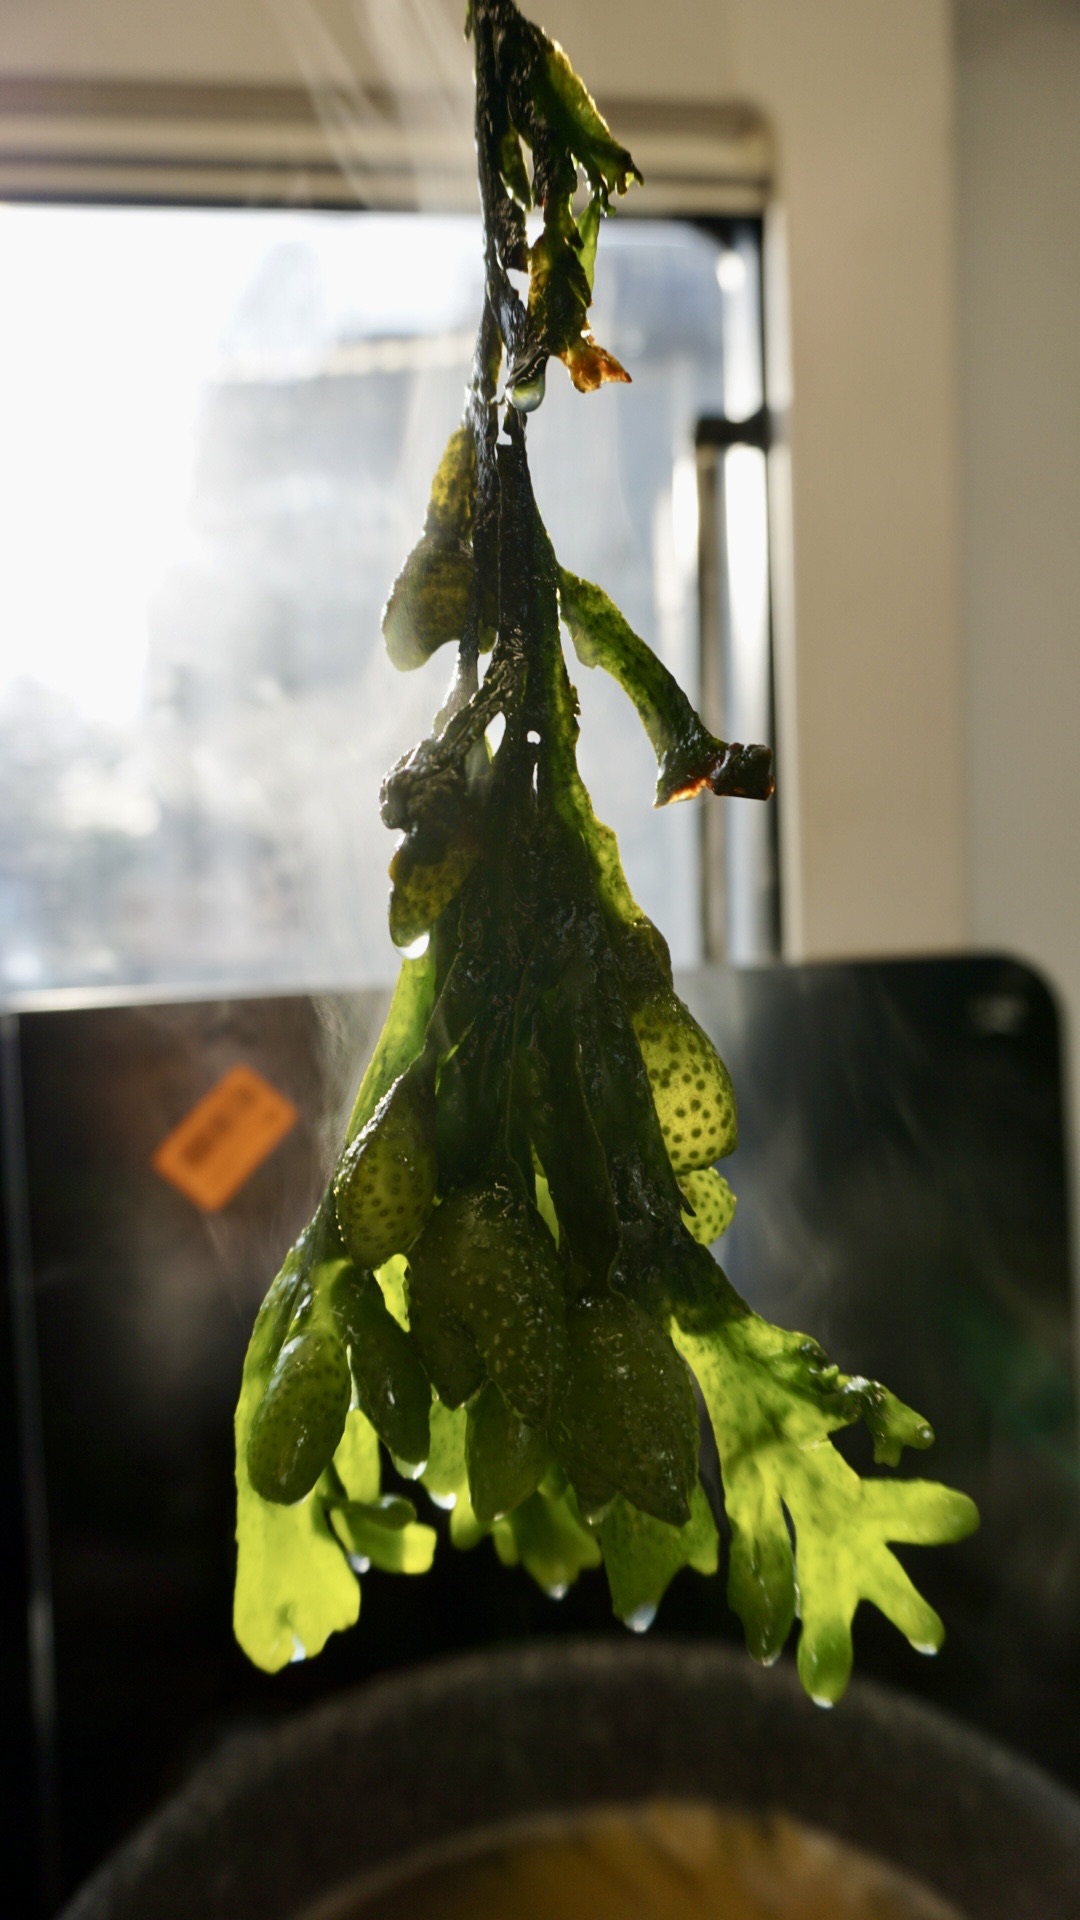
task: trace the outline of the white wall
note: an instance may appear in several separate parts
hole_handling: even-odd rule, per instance
[[[699,93],[747,99],[770,115],[777,138],[790,261],[794,399],[792,416],[797,670],[783,697],[793,721],[780,740],[780,781],[798,796],[795,859],[786,876],[792,953],[810,956],[945,948],[963,939],[962,747],[955,579],[951,18],[944,0],[823,0],[629,1],[612,35],[608,10],[549,0],[544,13],[601,90]]]
[[[969,824],[968,913],[972,941],[1017,952],[1041,965],[1061,992],[1070,1019],[1073,1086],[1080,1087],[1080,303],[1080,7],[1075,0],[959,0],[957,49],[962,585]]]

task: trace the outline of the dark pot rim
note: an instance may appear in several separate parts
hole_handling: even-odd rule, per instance
[[[647,1641],[557,1639],[472,1654],[400,1671],[340,1695],[265,1732],[236,1736],[99,1869],[64,1913],[71,1920],[294,1920],[338,1889],[463,1835],[544,1816],[665,1797],[760,1811],[780,1810],[915,1875],[973,1920],[1075,1920],[1080,1911],[1080,1802],[1032,1765],[976,1732],[879,1683],[858,1679],[837,1711],[826,1714],[806,1700],[788,1661],[766,1673],[729,1645],[657,1638]]]

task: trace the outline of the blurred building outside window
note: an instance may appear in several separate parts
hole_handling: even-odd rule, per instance
[[[392,839],[377,817],[382,773],[430,727],[453,664],[446,652],[410,676],[386,662],[378,621],[392,578],[421,528],[431,474],[460,412],[482,289],[478,222],[451,215],[0,205],[0,249],[7,289],[0,330],[0,995],[52,990],[302,990],[389,982],[397,968],[385,916]],[[730,445],[706,491],[694,439],[701,419],[744,419],[762,413],[760,226],[751,219],[712,229],[681,222],[619,219],[604,228],[594,310],[597,335],[628,365],[634,384],[580,398],[557,366],[528,434],[537,495],[562,563],[606,587],[695,698],[700,690],[702,510],[719,513],[720,589],[716,615],[722,704],[734,738],[770,724],[768,552],[764,450]],[[582,699],[581,763],[601,816],[617,829],[632,888],[670,940],[676,966],[704,956],[700,810],[652,811],[653,755],[625,698],[607,677],[570,663]],[[760,958],[762,919],[739,872],[762,859],[761,820],[726,829],[732,957]]]

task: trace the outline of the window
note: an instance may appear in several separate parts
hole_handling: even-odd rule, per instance
[[[388,981],[397,966],[384,917],[392,840],[377,818],[380,776],[430,726],[451,668],[444,654],[414,675],[397,675],[384,658],[378,616],[393,577],[421,524],[431,472],[460,411],[481,289],[477,222],[459,215],[29,205],[0,207],[0,242],[8,291],[0,320],[0,987],[7,993],[46,988],[312,988]],[[680,221],[619,218],[605,227],[597,278],[596,331],[630,368],[634,385],[581,399],[556,367],[529,437],[538,498],[563,563],[606,586],[693,694],[699,681],[699,560],[714,555],[716,621],[710,627],[708,563],[700,591],[705,648],[720,648],[712,718],[735,738],[765,731],[769,712],[767,541],[762,445],[713,447],[708,423],[761,415],[759,222],[707,229]],[[602,814],[618,831],[631,884],[685,967],[702,958],[704,937],[702,809],[651,810],[653,757],[620,692],[603,676],[575,667],[583,711],[581,762]],[[741,826],[727,827],[727,921],[736,932],[748,842]]]

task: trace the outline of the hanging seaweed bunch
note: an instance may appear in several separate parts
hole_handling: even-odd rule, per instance
[[[270,1289],[251,1337],[236,1420],[238,1505],[237,1638],[256,1664],[273,1671],[357,1620],[363,1571],[424,1572],[437,1538],[402,1495],[382,1493],[381,1448],[449,1514],[452,1543],[468,1549],[489,1533],[503,1563],[521,1564],[553,1595],[602,1561],[618,1616],[646,1626],[677,1569],[717,1570],[718,1528],[700,1480],[696,1380],[716,1439],[731,1539],[727,1590],[757,1660],[775,1660],[799,1614],[798,1672],[816,1700],[837,1700],[851,1672],[851,1621],[861,1599],[873,1601],[920,1650],[937,1649],[944,1629],[886,1544],[957,1541],[977,1523],[972,1502],[935,1482],[858,1476],[829,1440],[835,1430],[864,1421],[880,1464],[932,1442],[931,1427],[881,1385],[840,1373],[813,1339],[769,1326],[741,1301],[708,1250],[731,1221],[735,1198],[715,1165],[737,1145],[736,1099],[722,1059],[674,992],[667,944],[630,896],[613,834],[597,820],[576,766],[577,702],[564,659],[560,622],[583,665],[609,671],[634,702],[658,757],[657,805],[705,793],[765,802],[773,790],[770,753],[712,738],[671,676],[601,590],[560,569],[536,507],[526,457],[526,415],[542,402],[547,362],[560,358],[581,391],[628,376],[587,330],[597,236],[611,199],[640,177],[559,48],[508,0],[472,0],[477,144],[487,286],[465,412],[436,473],[424,530],[391,592],[383,627],[391,660],[408,670],[455,642],[457,674],[434,731],[384,781],[382,818],[403,836],[391,863],[390,933],[407,956],[328,1191]],[[543,228],[528,245],[525,212],[536,206]],[[527,302],[514,290],[512,271],[529,274]]]

